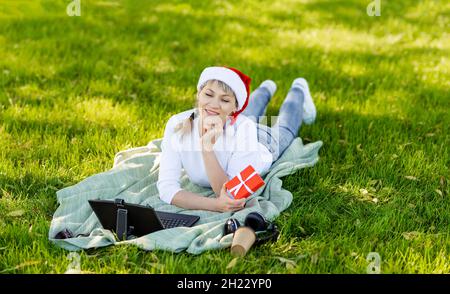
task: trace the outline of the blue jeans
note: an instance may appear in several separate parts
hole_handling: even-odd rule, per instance
[[[268,148],[268,150],[272,153],[273,161],[276,161],[283,153],[292,142],[297,135],[303,119],[303,108],[304,96],[303,92],[300,88],[294,87],[290,89],[285,99],[280,108],[277,120],[275,124],[272,122],[272,127],[267,126],[260,123],[263,115],[265,115],[267,105],[271,97],[269,90],[263,87],[259,87],[250,94],[248,106],[242,113],[243,114],[256,122],[257,124],[258,141]]]

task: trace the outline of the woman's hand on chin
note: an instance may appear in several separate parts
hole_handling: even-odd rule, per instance
[[[206,151],[211,151],[213,150],[213,146],[218,138],[223,134],[223,123],[219,116],[208,116],[204,118],[203,117],[202,126],[202,131],[203,135],[201,137],[201,145],[203,150]]]
[[[223,184],[220,194],[216,199],[216,210],[222,212],[232,211],[236,211],[240,210],[244,208],[246,199],[239,199],[237,200],[230,198],[226,191],[225,184]]]

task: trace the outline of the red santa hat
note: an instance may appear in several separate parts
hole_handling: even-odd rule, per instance
[[[234,68],[230,67],[208,67],[203,70],[200,76],[197,87],[197,90],[200,91],[200,87],[209,80],[219,80],[223,82],[229,86],[234,92],[238,103],[238,108],[236,112],[232,115],[233,119],[232,124],[234,123],[237,117],[247,106],[250,93],[250,88],[251,78],[240,71]]]

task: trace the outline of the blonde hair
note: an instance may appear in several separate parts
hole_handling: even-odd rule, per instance
[[[182,137],[190,133],[192,129],[192,123],[195,118],[198,114],[198,99],[195,106],[195,109],[188,118],[185,119],[178,124],[174,127],[174,132],[180,132],[181,136]],[[234,92],[227,84],[219,80],[213,79],[205,82],[205,83],[201,85],[199,90],[198,93],[200,93],[207,84],[213,83],[217,83],[220,88],[227,94],[232,94],[236,101],[236,107],[238,107],[238,103]]]

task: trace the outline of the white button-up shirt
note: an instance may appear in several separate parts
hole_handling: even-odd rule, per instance
[[[166,126],[162,143],[162,154],[160,158],[160,167],[157,185],[160,197],[164,201],[170,204],[174,196],[178,191],[182,190],[180,186],[180,179],[183,168],[186,172],[191,182],[206,187],[211,187],[206,171],[201,150],[201,144],[199,130],[199,117],[194,118],[192,131],[181,138],[180,132],[174,133],[174,127],[179,123],[190,116],[194,110],[189,110],[175,115],[170,118]],[[219,163],[230,180],[249,165],[252,165],[257,172],[262,174],[268,171],[272,163],[272,155],[268,149],[262,144],[258,142],[256,123],[250,119],[241,114],[237,118],[236,123],[230,126],[229,119],[224,127],[224,132],[216,141],[213,147],[214,152]]]

